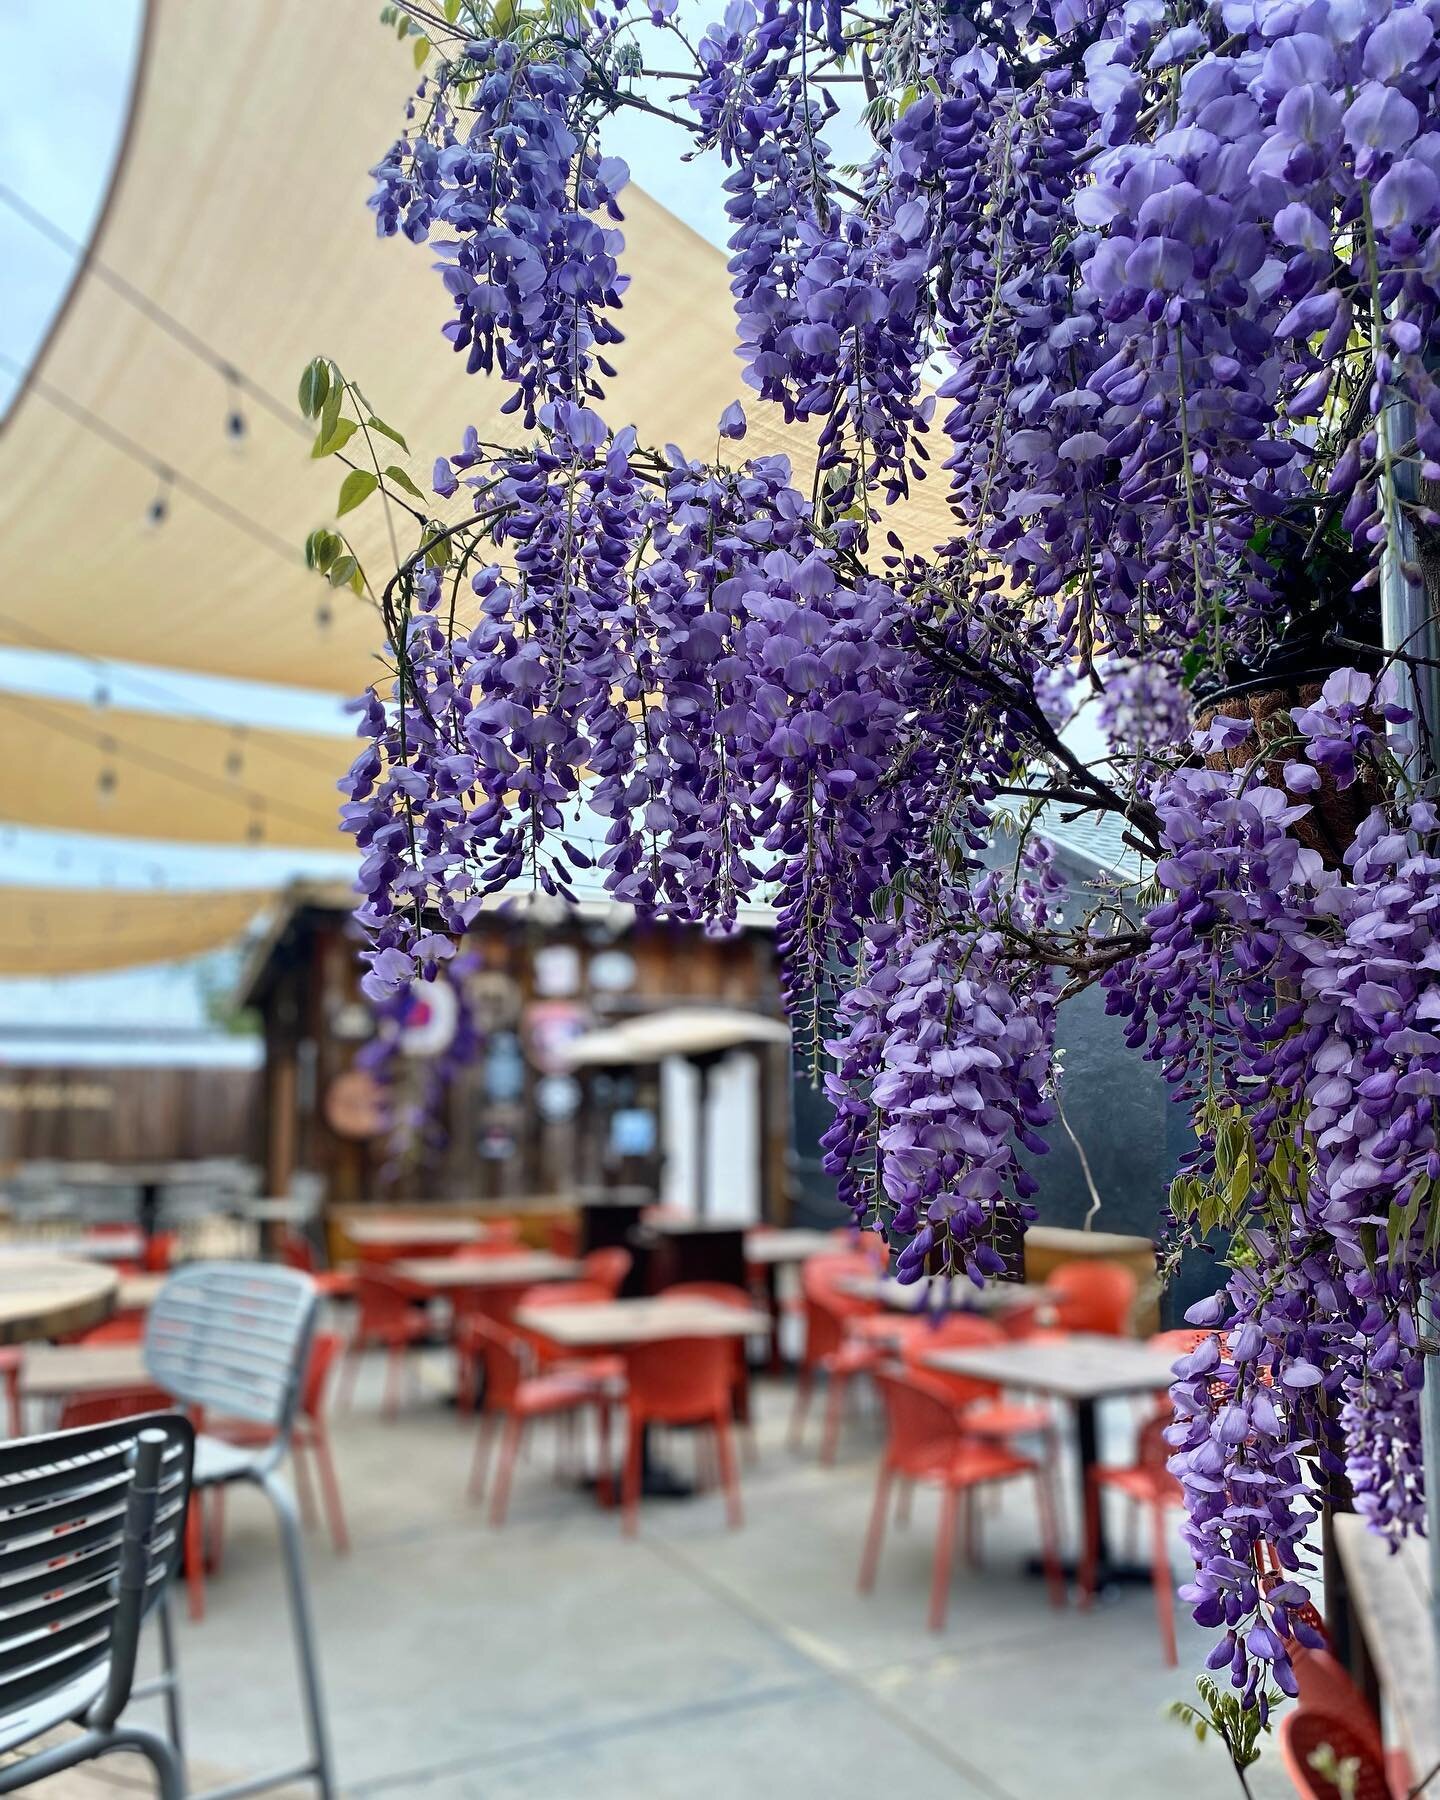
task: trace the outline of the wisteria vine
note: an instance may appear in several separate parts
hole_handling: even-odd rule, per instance
[[[899,0],[895,5],[737,0],[697,31],[671,0],[529,10],[454,1],[386,8],[424,64],[405,132],[374,169],[377,228],[433,247],[465,366],[501,380],[522,441],[467,439],[433,469],[434,505],[394,472],[371,483],[417,522],[416,549],[375,592],[394,678],[363,697],[344,819],[360,847],[368,992],[382,1004],[445,960],[486,896],[523,884],[566,898],[583,870],[619,902],[724,931],[745,899],[774,896],[790,1016],[837,1109],[826,1158],[858,1220],[890,1235],[901,1276],[998,1273],[998,1221],[1025,1220],[1056,1097],[1055,1013],[1066,996],[1099,982],[1134,1051],[1158,1061],[1197,1133],[1165,1209],[1169,1253],[1218,1231],[1229,1241],[1224,1287],[1192,1315],[1201,1342],[1179,1366],[1172,1440],[1198,1572],[1188,1592],[1246,1705],[1289,1688],[1314,1514],[1341,1487],[1382,1532],[1421,1522],[1422,1297],[1437,1268],[1440,892],[1430,742],[1405,644],[1381,643],[1379,591],[1420,604],[1440,459],[1440,137],[1435,0]],[[682,153],[711,154],[726,198],[737,346],[749,398],[726,409],[710,461],[604,416],[623,341],[625,163],[604,153],[606,119],[630,107],[669,122]],[[1067,813],[1110,820],[1139,871],[1067,895],[1046,846],[1046,824]],[[926,474],[949,508],[944,542],[915,544],[903,503]],[[768,410],[790,430],[795,455],[746,457],[747,411]],[[856,95],[874,148],[842,167],[826,139]],[[347,543],[319,532],[310,553],[331,579],[371,585]],[[334,440],[338,370],[310,368],[301,398]],[[1082,715],[1104,740],[1098,756],[1076,751]]]

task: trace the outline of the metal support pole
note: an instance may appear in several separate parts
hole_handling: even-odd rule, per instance
[[[1396,400],[1384,407],[1378,425],[1379,452],[1391,471],[1388,490],[1382,493],[1388,528],[1381,570],[1382,635],[1385,649],[1394,653],[1404,701],[1414,715],[1409,724],[1398,728],[1397,736],[1409,736],[1409,771],[1414,781],[1434,786],[1434,773],[1440,766],[1440,596],[1429,594],[1420,574],[1413,519],[1401,507],[1418,499],[1418,482],[1414,460],[1393,461],[1414,438],[1414,415],[1410,403]],[[1431,1584],[1432,1626],[1440,1642],[1440,1358],[1427,1357],[1421,1401],[1422,1453],[1426,1491],[1427,1531]],[[1419,1326],[1424,1337],[1436,1338],[1440,1299],[1432,1283],[1421,1296]]]

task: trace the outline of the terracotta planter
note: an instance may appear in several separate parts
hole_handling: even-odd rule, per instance
[[[1263,755],[1262,766],[1269,785],[1284,789],[1284,764],[1300,758],[1290,709],[1315,703],[1331,670],[1300,671],[1285,677],[1266,676],[1233,685],[1203,700],[1196,710],[1197,724],[1203,729],[1218,715],[1251,721],[1254,736],[1231,750],[1212,752],[1205,756],[1207,766],[1218,769],[1248,767],[1258,751],[1276,745],[1273,754]],[[1339,867],[1360,823],[1384,796],[1372,772],[1362,762],[1355,783],[1339,790],[1330,771],[1320,770],[1321,785],[1314,793],[1296,797],[1309,802],[1312,811],[1289,828],[1297,840],[1320,853],[1331,867]],[[1377,715],[1370,722],[1382,734],[1384,723]]]

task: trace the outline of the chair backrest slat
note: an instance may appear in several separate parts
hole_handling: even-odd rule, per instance
[[[128,1565],[144,1583],[142,1612],[152,1606],[179,1563],[193,1459],[193,1428],[182,1416],[163,1414],[124,1419],[67,1432],[0,1445],[0,1753],[15,1747],[99,1696],[113,1652],[119,1658],[124,1631],[116,1633],[121,1570]],[[137,1448],[144,1467],[155,1466],[154,1487],[136,1488],[133,1478]],[[141,1499],[146,1523],[137,1529]]]
[[[315,1321],[317,1289],[307,1274],[277,1265],[216,1263],[183,1267],[169,1278],[152,1305],[147,1323],[144,1353],[148,1373],[180,1402],[270,1427],[282,1436],[290,1430]]]

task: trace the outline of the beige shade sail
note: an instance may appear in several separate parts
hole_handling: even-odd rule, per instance
[[[738,1048],[790,1043],[790,1027],[772,1016],[730,1008],[683,1007],[646,1014],[580,1035],[563,1050],[564,1060],[572,1067],[646,1065],[671,1057],[707,1057]]]
[[[259,843],[341,851],[350,845],[339,829],[337,780],[349,766],[357,749],[354,738],[235,727],[207,720],[7,694],[0,697],[0,765],[6,772],[0,795],[0,817],[4,822],[121,836],[222,844]]]
[[[93,255],[280,402],[281,418],[228,384],[202,357],[117,293],[95,268],[83,271],[0,441],[0,642],[33,643],[19,622],[42,621],[48,647],[355,693],[375,677],[380,634],[369,603],[345,591],[335,596],[300,560],[306,532],[330,520],[342,469],[333,459],[312,463],[294,399],[298,373],[313,354],[330,354],[411,442],[410,472],[427,493],[433,457],[457,446],[466,423],[506,441],[517,429],[498,412],[499,384],[466,374],[440,333],[449,310],[428,249],[374,237],[367,173],[402,126],[404,100],[415,79],[408,48],[376,24],[374,0],[249,0],[234,6],[151,0],[134,113]],[[612,425],[634,423],[645,440],[711,455],[719,412],[742,391],[724,257],[635,187],[627,193],[625,341],[605,412]],[[744,455],[787,449],[808,467],[813,426],[786,427],[776,409],[753,402]],[[367,567],[381,578],[394,561],[376,500],[348,519]],[[906,539],[933,541],[951,534],[938,482],[907,515]],[[248,426],[238,449],[226,438],[225,415],[238,402]],[[147,508],[163,491],[168,516],[150,529]]]
[[[273,897],[258,891],[103,891],[0,886],[0,974],[36,976],[101,970],[180,959],[217,948],[243,932]]]

